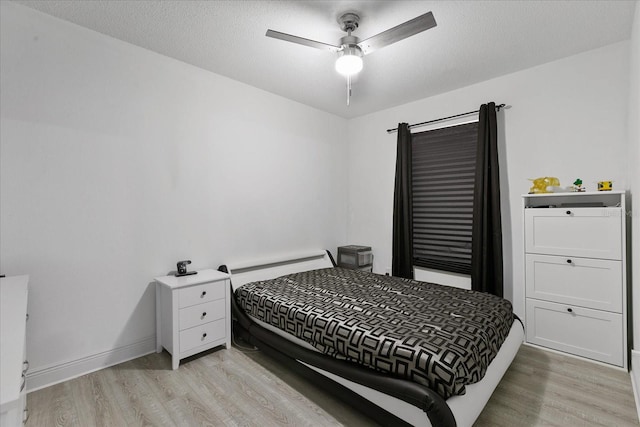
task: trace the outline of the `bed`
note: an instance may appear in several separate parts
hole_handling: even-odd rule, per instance
[[[464,323],[467,333],[461,332],[459,338],[447,344],[447,353],[456,354],[458,342],[475,340],[478,335],[486,335],[494,351],[487,350],[481,340],[471,346],[473,350],[468,362],[451,364],[453,373],[446,371],[435,380],[423,377],[417,366],[425,367],[432,363],[431,356],[422,356],[396,363],[398,358],[374,360],[364,352],[352,355],[348,348],[335,349],[315,331],[305,330],[304,325],[311,327],[313,322],[303,316],[303,307],[311,307],[314,296],[299,301],[280,296],[281,300],[269,301],[265,295],[285,284],[310,281],[321,294],[332,293],[336,281],[361,283],[370,277],[372,294],[391,288],[392,295],[421,300],[412,294],[417,286],[424,286],[452,301],[476,294],[457,290],[450,294],[440,286],[407,280],[399,284],[410,288],[398,290],[395,286],[398,280],[369,273],[340,271],[327,251],[312,251],[246,262],[231,262],[219,268],[230,273],[233,291],[232,306],[234,317],[234,334],[272,356],[285,362],[291,369],[304,375],[384,425],[445,426],[472,426],[515,356],[523,340],[524,332],[521,323],[514,314],[510,323],[496,322],[493,315],[479,321],[487,324],[487,332],[480,332]],[[398,318],[390,301],[398,298],[382,296],[382,308],[388,321],[392,323]],[[510,303],[499,301],[495,308],[489,311],[502,313],[498,317],[509,318],[504,308]],[[419,324],[433,323],[433,330],[422,331],[437,335],[440,323],[422,318]],[[363,303],[359,299],[357,304],[344,304],[361,316]],[[437,313],[437,309],[418,306],[420,312]],[[365,310],[380,318],[380,307]],[[442,371],[443,363],[433,365],[429,370]],[[471,379],[453,378],[457,373],[470,375]],[[487,294],[477,294],[483,305]],[[346,295],[341,297],[356,300],[353,296]],[[343,341],[354,340],[345,335]],[[380,301],[381,297],[376,294],[375,300]],[[282,315],[276,320],[279,309]],[[359,358],[359,364],[352,362]]]

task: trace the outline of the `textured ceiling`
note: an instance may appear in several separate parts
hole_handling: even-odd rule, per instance
[[[285,1],[60,1],[16,1],[16,2],[113,37],[340,116],[350,118],[413,101],[630,38],[635,1],[629,1]],[[353,82],[353,94],[350,107],[346,107],[346,83],[334,70],[335,54],[265,37],[266,30],[271,29],[335,45],[344,34],[339,28],[337,18],[346,11],[356,11],[361,17],[360,27],[354,34],[362,40],[429,11],[435,15],[437,27],[374,52],[364,58],[364,69]]]

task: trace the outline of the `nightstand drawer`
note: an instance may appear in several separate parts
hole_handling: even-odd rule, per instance
[[[622,315],[601,311],[531,299],[527,298],[526,309],[527,341],[531,343],[620,366],[623,366],[623,353],[624,347],[623,340]]]
[[[193,305],[225,298],[225,289],[226,281],[219,281],[183,288],[178,290],[179,306],[181,308],[188,307]]]
[[[225,338],[225,320],[224,318],[188,329],[180,332],[180,353],[183,353],[198,347],[204,346],[218,340]]]
[[[181,309],[179,317],[179,326],[180,330],[184,330],[219,319],[224,318],[226,314],[225,309],[225,299],[220,299],[210,302],[196,305]]]
[[[599,309],[620,313],[622,312],[623,291],[622,274],[622,261],[617,261],[572,257],[552,256],[533,254],[526,254],[526,289],[528,297],[555,302],[576,305],[588,308]]]

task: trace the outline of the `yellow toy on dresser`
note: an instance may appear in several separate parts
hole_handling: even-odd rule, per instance
[[[598,191],[611,191],[613,188],[613,182],[611,181],[601,181],[599,182],[598,183]]]
[[[528,179],[533,182],[533,184],[529,191],[529,194],[538,194],[549,193],[548,187],[559,187],[560,183],[559,179],[555,177],[540,177],[542,178]]]

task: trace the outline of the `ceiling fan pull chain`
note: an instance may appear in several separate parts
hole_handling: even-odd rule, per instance
[[[351,105],[350,104],[351,90],[351,77],[349,74],[347,77],[347,106]]]

